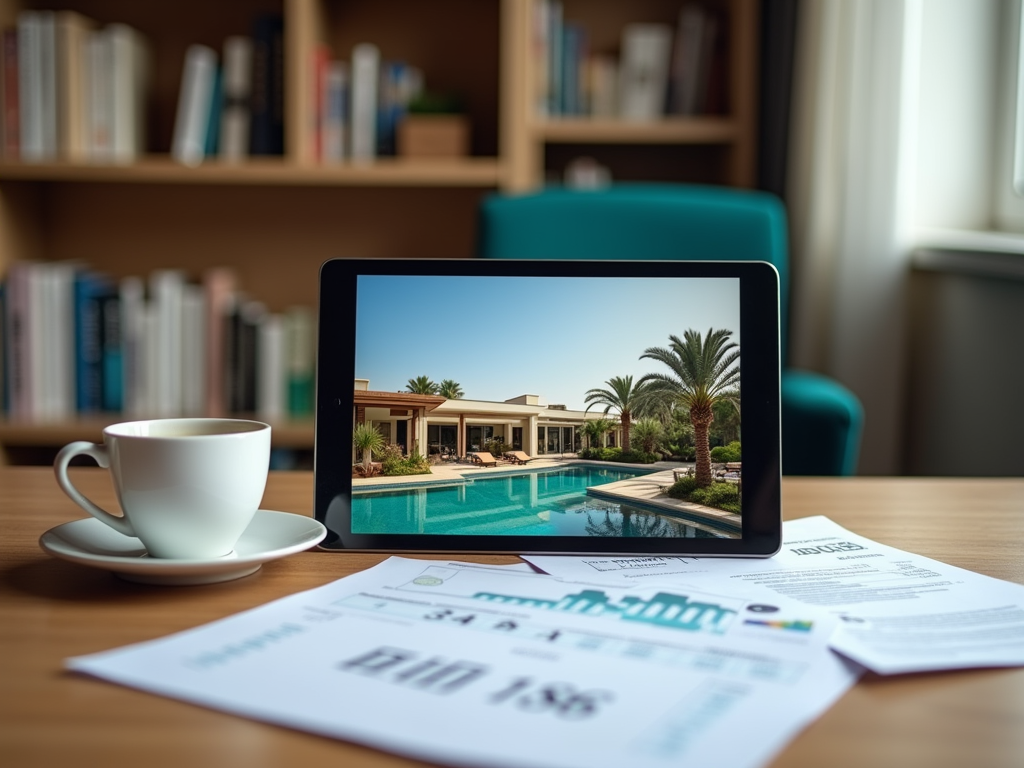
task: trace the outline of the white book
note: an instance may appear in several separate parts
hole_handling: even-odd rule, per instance
[[[204,289],[199,285],[187,284],[183,286],[182,301],[182,413],[186,416],[204,416],[206,397],[205,387],[206,381],[206,317],[207,313]]]
[[[253,59],[253,43],[251,38],[240,36],[227,37],[224,44],[223,75],[223,103],[220,128],[219,156],[224,160],[235,161],[246,158],[249,153],[251,113],[250,102],[252,87]]]
[[[89,75],[87,49],[89,36],[95,24],[92,20],[73,11],[61,11],[56,14],[56,35],[58,150],[61,157],[73,162],[80,162],[88,159],[87,122],[87,99]]]
[[[87,91],[86,132],[87,152],[90,160],[101,163],[110,162],[114,156],[113,140],[114,124],[113,87],[114,83],[113,66],[113,50],[112,39],[107,30],[94,30],[88,36],[86,48],[88,86]]]
[[[328,65],[321,98],[323,105],[321,131],[323,161],[328,164],[341,162],[345,159],[348,134],[349,112],[349,71],[347,61],[331,61]]]
[[[134,276],[122,278],[119,285],[123,355],[123,408],[125,415],[132,417],[140,417],[147,414],[144,393],[146,372],[144,363],[143,340],[143,328],[145,321],[144,287],[141,278]]]
[[[51,265],[51,285],[53,308],[53,339],[51,348],[53,357],[52,365],[54,378],[51,396],[51,415],[53,419],[63,420],[71,418],[76,412],[76,355],[74,339],[75,335],[74,287],[76,265],[69,262],[58,262]]]
[[[174,159],[186,165],[198,165],[202,162],[206,149],[206,140],[217,66],[217,56],[214,50],[206,46],[193,44],[186,51],[172,142],[171,154]]]
[[[138,406],[140,416],[147,418],[164,415],[161,411],[160,406],[159,377],[161,373],[160,354],[160,325],[158,317],[159,311],[152,301],[145,301],[140,317],[140,357],[139,361],[141,370]]]
[[[377,94],[379,79],[380,57],[378,48],[374,44],[364,43],[355,46],[352,53],[351,113],[351,131],[352,135],[351,156],[354,161],[363,161],[372,160],[376,155],[377,134],[376,130],[377,118]]]
[[[155,388],[155,411],[157,415],[168,417],[180,416],[182,411],[182,394],[181,373],[183,365],[183,353],[182,340],[184,277],[178,270],[157,270],[150,275],[150,287],[151,299],[155,313],[157,351]]]
[[[621,116],[628,120],[651,120],[659,118],[665,113],[672,31],[669,26],[662,24],[637,24],[627,24],[622,33],[622,47],[619,96]]]
[[[124,24],[110,24],[106,30],[110,41],[111,71],[112,157],[115,162],[127,163],[136,160],[145,150],[145,107],[150,68],[148,47],[144,37],[136,30]]]
[[[263,319],[258,329],[256,357],[257,366],[256,389],[256,405],[257,415],[260,419],[273,422],[283,419],[287,412],[287,393],[286,382],[287,372],[285,356],[285,326],[283,316],[276,314],[270,314]]]

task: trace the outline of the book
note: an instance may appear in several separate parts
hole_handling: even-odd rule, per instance
[[[563,27],[563,7],[560,0],[551,0],[548,5],[546,17],[548,27],[547,36],[548,46],[547,61],[548,89],[548,102],[547,115],[552,116],[558,116],[562,114],[564,61],[562,47],[564,42]]]
[[[206,339],[204,345],[206,358],[204,367],[205,383],[205,413],[209,416],[225,416],[230,410],[227,395],[228,388],[226,369],[228,353],[227,336],[229,321],[234,306],[237,279],[234,271],[230,268],[219,267],[208,270],[203,276],[202,283],[205,296],[204,306],[205,316],[204,324]]]
[[[122,410],[128,417],[142,417],[151,411],[147,394],[148,384],[144,345],[144,326],[146,322],[146,307],[144,299],[144,287],[142,279],[136,276],[128,276],[119,282],[119,299],[121,315],[122,395]]]
[[[110,291],[110,282],[104,275],[84,268],[75,274],[73,283],[74,311],[75,378],[76,388],[75,406],[78,413],[86,415],[95,414],[103,410],[103,304]]]
[[[102,410],[106,412],[121,412],[124,407],[124,366],[121,295],[116,286],[111,285],[108,293],[102,298],[101,310]]]
[[[312,415],[315,369],[315,328],[312,312],[306,307],[293,307],[285,314],[287,404],[289,416],[302,418]]]
[[[352,80],[351,129],[352,137],[351,156],[354,161],[364,161],[373,159],[376,155],[377,143],[377,95],[379,78],[380,56],[379,50],[374,44],[363,43],[355,46],[352,52]]]
[[[222,103],[220,125],[220,139],[218,153],[221,159],[229,161],[238,161],[248,156],[251,117],[250,112],[250,102],[252,90],[253,43],[251,38],[242,36],[232,36],[225,39],[223,52]]]
[[[154,314],[153,344],[156,355],[153,365],[154,376],[152,393],[155,399],[153,405],[155,413],[159,416],[171,417],[180,416],[182,411],[183,330],[183,297],[185,283],[183,273],[177,270],[161,269],[153,272],[149,277],[151,302]]]
[[[2,111],[2,122],[3,142],[0,151],[6,159],[18,159],[20,155],[19,73],[18,58],[18,30],[14,26],[0,31],[0,66],[2,70],[0,77],[0,87],[2,87],[2,98],[0,104]]]
[[[145,124],[146,101],[151,68],[148,44],[142,34],[126,24],[109,24],[105,31],[109,39],[110,51],[110,70],[107,76],[111,77],[110,92],[112,121],[111,144],[111,155],[114,162],[127,163],[136,160],[145,150],[146,137]]]
[[[215,67],[214,78],[210,98],[207,123],[205,134],[205,144],[204,153],[206,157],[217,157],[219,150],[219,138],[223,99],[223,67]]]
[[[582,79],[584,75],[583,61],[586,57],[586,33],[581,24],[566,21],[563,26],[562,61],[562,100],[560,113],[567,116],[577,116],[585,113],[585,105]]]
[[[590,115],[596,118],[613,118],[619,114],[618,97],[618,66],[616,61],[612,56],[595,55],[590,57],[587,63],[589,72],[587,77],[588,91],[587,101]]]
[[[11,419],[17,421],[31,420],[34,412],[33,396],[32,357],[38,343],[37,332],[32,326],[32,314],[30,308],[31,284],[34,278],[35,264],[25,261],[14,261],[8,268],[5,286],[5,340],[8,414]]]
[[[285,352],[285,331],[284,318],[277,314],[268,314],[258,326],[256,360],[257,366],[256,389],[256,416],[265,421],[278,421],[284,418],[287,412]]]
[[[533,69],[533,89],[535,109],[537,116],[542,117],[547,116],[549,112],[549,91],[550,87],[549,64],[549,40],[551,4],[553,0],[537,0],[534,4],[531,28],[531,54]]]
[[[323,85],[324,91],[321,98],[324,105],[322,122],[320,130],[321,137],[322,161],[328,164],[342,162],[348,155],[347,145],[349,136],[349,68],[347,62],[339,60],[329,62]]]
[[[182,288],[182,358],[181,377],[182,383],[181,414],[185,416],[203,416],[205,411],[206,357],[205,353],[206,329],[206,299],[203,286],[185,283]]]
[[[680,9],[677,29],[672,56],[669,103],[669,112],[673,114],[690,115],[697,113],[698,94],[705,43],[705,30],[707,22],[707,14],[702,7],[694,3],[687,3]]]
[[[22,11],[18,16],[18,30],[19,118],[20,158],[29,162],[49,161],[55,159],[57,151],[55,17],[52,11]]]
[[[91,161],[100,163],[111,162],[114,158],[114,109],[113,90],[114,84],[113,41],[107,30],[92,30],[87,36],[86,47],[86,56],[87,100],[85,122],[86,153]]]
[[[635,23],[626,25],[623,29],[619,96],[621,117],[628,120],[652,120],[661,117],[665,112],[667,94],[669,62],[671,52],[672,30],[668,25],[660,24]]]
[[[73,162],[88,161],[89,152],[87,131],[88,45],[90,33],[96,25],[92,19],[72,11],[61,11],[56,14],[56,82],[57,104],[57,141],[58,155],[63,159]]]
[[[217,56],[214,50],[204,45],[193,44],[186,50],[173,135],[171,153],[175,160],[186,165],[200,165],[206,150],[206,139],[213,96],[217,65]]]
[[[283,20],[281,16],[272,14],[258,17],[253,26],[253,73],[252,77],[250,155],[282,155],[284,151],[284,61]]]

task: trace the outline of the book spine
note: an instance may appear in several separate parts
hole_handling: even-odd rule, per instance
[[[124,362],[122,326],[123,322],[123,313],[120,294],[112,290],[103,297],[101,308],[101,348],[102,370],[102,410],[111,413],[121,412],[124,408]]]
[[[112,157],[116,162],[127,163],[134,161],[141,154],[143,145],[144,108],[148,66],[146,44],[140,33],[125,24],[110,24],[107,29],[110,43],[110,89],[112,133],[111,142]]]
[[[205,376],[205,413],[209,416],[223,416],[230,412],[227,396],[226,366],[228,357],[227,338],[229,319],[235,299],[236,276],[233,270],[226,268],[216,268],[208,271],[203,277],[204,305],[206,315],[204,325],[206,336],[204,347],[206,358],[204,366]]]
[[[250,153],[254,155],[281,155],[284,151],[284,80],[283,21],[280,16],[269,15],[258,18],[254,26],[253,39],[253,62]]]
[[[86,44],[87,54],[88,104],[86,110],[86,139],[89,158],[95,162],[109,162],[114,158],[113,137],[114,132],[113,117],[114,108],[113,99],[113,54],[111,37],[107,30],[95,30],[90,33]]]
[[[45,159],[42,122],[41,43],[41,24],[39,12],[33,11],[24,11],[19,14],[17,27],[18,31],[18,61],[20,109],[20,156],[22,160],[31,162]]]
[[[172,158],[186,165],[198,165],[204,157],[206,146],[206,134],[209,122],[209,112],[212,101],[216,66],[216,53],[207,46],[194,44],[187,49],[185,57],[172,143]]]
[[[32,368],[31,321],[30,300],[33,265],[27,262],[14,262],[9,267],[6,285],[6,335],[8,398],[8,412],[12,420],[22,421],[31,419],[33,413],[32,396]]]
[[[126,415],[133,417],[143,416],[146,412],[147,405],[144,394],[146,388],[143,343],[143,332],[145,309],[143,283],[140,277],[131,276],[121,280],[119,287],[119,297],[121,312],[121,339],[123,376],[122,385],[122,409]]]
[[[221,116],[219,154],[222,159],[233,161],[241,160],[249,155],[250,103],[252,89],[253,43],[250,38],[242,36],[231,36],[224,41],[223,102]]]
[[[180,415],[182,410],[182,376],[183,358],[182,339],[184,279],[181,272],[173,270],[158,270],[150,276],[152,302],[155,312],[155,324],[156,352],[154,388],[156,413],[161,416],[174,417]]]
[[[0,42],[2,49],[3,95],[1,103],[3,126],[3,140],[2,153],[5,158],[17,160],[20,156],[19,74],[18,51],[18,30],[12,27],[2,31]]]
[[[57,144],[60,157],[73,162],[81,162],[88,158],[86,130],[87,39],[94,22],[72,11],[61,11],[56,16],[57,113],[58,123]]]
[[[371,160],[376,156],[377,95],[379,76],[379,51],[376,46],[368,43],[356,45],[352,53],[352,126],[352,141],[351,156],[354,161],[364,161]]]
[[[285,394],[284,333],[284,322],[282,316],[275,314],[267,316],[258,329],[257,348],[256,412],[258,417],[266,421],[279,421],[287,414],[287,403]]]
[[[290,309],[286,315],[287,394],[288,412],[292,417],[307,417],[313,413],[313,398],[315,367],[315,350],[314,327],[312,314],[307,308],[297,307]]]
[[[221,67],[216,67],[214,71],[213,84],[210,97],[207,125],[205,131],[205,146],[204,153],[206,157],[217,157],[219,150],[220,130],[223,102],[223,71]]]
[[[205,405],[205,367],[206,361],[205,346],[206,300],[203,287],[189,284],[183,287],[182,301],[182,413],[186,416],[203,416]]]
[[[323,161],[329,164],[345,161],[347,153],[349,114],[349,71],[347,63],[343,61],[332,61],[329,65],[324,85],[325,91],[323,97],[324,107],[324,120],[321,130],[323,145]]]
[[[83,269],[75,277],[73,289],[74,293],[76,389],[75,405],[79,414],[94,414],[100,412],[103,407],[102,308],[106,285],[101,276]]]

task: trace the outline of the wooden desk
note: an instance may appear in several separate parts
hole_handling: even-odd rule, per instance
[[[7,768],[67,765],[215,768],[272,766],[393,768],[417,763],[366,748],[264,724],[62,672],[62,659],[153,638],[204,623],[340,577],[379,562],[381,556],[307,552],[265,565],[257,574],[238,581],[201,587],[155,587],[127,583],[103,572],[52,559],[38,548],[37,538],[50,527],[83,515],[58,489],[48,468],[0,468],[0,764]],[[1024,765],[1024,669],[962,671],[883,678],[870,674],[778,756],[774,767],[908,766],[983,768]],[[783,491],[786,519],[822,513],[859,534],[901,548],[1003,579],[1024,583],[1024,480],[785,479]],[[309,515],[312,505],[312,475],[305,473],[272,473],[263,507]],[[116,504],[107,474],[94,468],[73,469],[76,484],[101,504]],[[513,556],[465,558],[489,562],[514,562]]]

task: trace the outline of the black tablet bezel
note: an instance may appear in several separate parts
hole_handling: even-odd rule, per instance
[[[329,531],[319,548],[336,551],[357,551],[552,554],[556,553],[766,557],[777,552],[781,544],[781,494],[779,308],[778,273],[766,262],[613,261],[440,259],[332,259],[323,264],[320,272],[315,437],[315,516]],[[357,277],[361,275],[524,276],[629,278],[726,277],[740,279],[741,399],[743,426],[743,505],[741,537],[720,539],[656,538],[643,539],[547,536],[400,534],[355,534],[350,532],[352,485],[351,471],[354,406]]]

